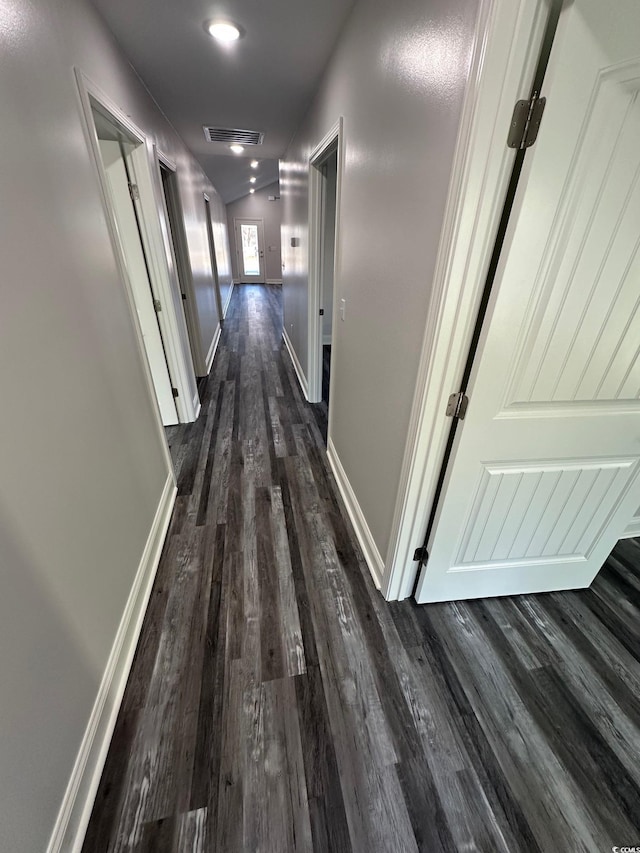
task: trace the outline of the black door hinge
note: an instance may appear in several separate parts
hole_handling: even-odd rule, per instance
[[[177,388],[173,387],[172,388],[172,394],[174,398],[175,398],[179,397],[179,393]]]
[[[324,310],[325,309],[321,308],[319,310],[319,315],[322,316],[324,315]]]
[[[423,546],[418,548],[414,551],[413,560],[417,562],[423,563],[427,561],[428,555],[427,547]]]
[[[531,147],[536,141],[542,117],[546,103],[546,98],[540,98],[536,92],[530,100],[519,100],[515,105],[507,142],[508,147],[518,149],[525,149]]]

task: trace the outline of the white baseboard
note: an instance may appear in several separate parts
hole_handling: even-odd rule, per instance
[[[169,473],[167,479],[103,676],[102,680],[47,849],[47,853],[80,853],[128,677],[168,528],[177,491],[173,474]]]
[[[620,538],[631,538],[640,537],[640,517],[635,517],[630,523],[625,530]]]
[[[305,399],[309,400],[308,389],[308,383],[301,366],[294,348],[285,329],[283,329],[283,339],[288,352],[291,358],[299,383],[304,395]]]
[[[221,327],[219,324],[213,339],[208,353],[206,359],[206,376],[210,373],[213,362],[220,338],[221,334]]]
[[[282,279],[266,279],[266,284],[269,285],[282,285],[283,282]]]
[[[194,418],[195,422],[199,416],[201,409],[201,402],[197,391],[194,397],[193,402]]]
[[[326,345],[331,345],[332,343],[332,334],[327,334],[329,335],[323,335],[322,342],[323,342],[323,346]]]
[[[235,283],[232,279],[231,283],[228,297],[227,298],[226,303],[223,309],[223,318],[226,318],[227,313],[230,303],[235,284]]]
[[[331,439],[329,437],[327,451],[329,463],[335,477],[337,485],[345,505],[368,567],[376,587],[380,590],[384,569],[384,562],[376,545],[361,508]]]

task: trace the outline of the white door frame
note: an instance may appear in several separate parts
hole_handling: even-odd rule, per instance
[[[505,145],[515,101],[529,98],[549,12],[548,0],[481,0],[475,42],[457,142],[418,373],[381,592],[387,600],[404,599],[412,594],[418,565],[413,559],[413,551],[423,543],[427,520],[435,492],[451,422],[445,415],[448,396],[457,390],[462,377],[516,152]]]
[[[343,154],[343,120],[341,116],[313,149],[309,157],[309,207],[308,220],[309,224],[308,251],[308,382],[307,397],[310,402],[320,402],[322,398],[322,325],[320,313],[322,294],[322,283],[324,186],[321,167],[335,149],[337,152],[336,201],[334,255],[334,282],[332,314],[332,336],[335,341],[339,287],[338,272],[340,225],[340,206]],[[329,414],[327,444],[332,432],[332,386],[330,382],[328,410]],[[336,356],[333,344],[331,356],[333,366]]]
[[[194,371],[197,377],[198,366],[196,363],[199,357],[204,362],[199,342],[199,335],[191,266],[189,262],[188,246],[186,236],[179,189],[176,183],[177,177],[177,165],[156,147],[160,186],[162,192],[163,234],[166,234],[166,244],[175,269],[178,290],[184,289],[186,299],[181,298]],[[161,170],[161,166],[171,173],[171,183],[169,187],[169,203],[173,206],[176,222],[171,223]],[[194,405],[197,414],[200,410],[200,401],[196,386]]]
[[[175,302],[176,292],[180,299],[179,290],[170,273],[160,219],[163,202],[154,144],[108,96],[79,69],[75,69],[85,133],[97,174],[108,227],[117,263],[129,303],[133,322],[137,333],[151,393],[157,409],[156,395],[139,324],[135,302],[110,203],[108,185],[102,162],[92,111],[92,100],[133,138],[141,143],[131,154],[139,188],[142,238],[154,287],[159,296],[162,307],[158,317],[169,369],[174,385],[177,389],[176,408],[180,422],[192,422],[197,416],[193,398],[198,391],[185,328],[182,336]],[[161,428],[162,422],[158,410],[158,416]]]

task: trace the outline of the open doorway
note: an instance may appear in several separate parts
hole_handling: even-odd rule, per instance
[[[131,136],[112,117],[105,114],[98,104],[92,102],[92,114],[98,140],[100,155],[106,179],[109,206],[114,219],[119,243],[131,289],[162,421],[165,426],[179,423],[176,401],[178,390],[172,378],[163,331],[158,316],[162,310],[162,302],[154,284],[148,249],[145,243],[141,210],[139,205],[140,193],[137,175],[136,151],[143,145],[142,141]]]
[[[340,143],[341,125],[339,122],[312,152],[309,162],[310,223],[309,228],[309,345],[308,397],[310,402],[318,404],[317,420],[326,443],[330,441],[331,405],[331,379],[332,369],[335,365],[335,328],[337,292],[335,277],[337,249],[340,168]]]
[[[194,366],[198,365],[198,352],[197,348],[198,334],[198,329],[194,306],[190,297],[189,282],[191,273],[184,229],[184,222],[179,194],[176,171],[159,155],[158,163],[160,172],[170,242],[180,293],[184,318],[188,334],[190,349]]]
[[[322,377],[321,384],[322,401],[329,407],[329,399],[333,322],[333,303],[335,252],[337,173],[337,146],[321,166],[322,184],[321,252],[320,259],[320,310],[322,333]]]

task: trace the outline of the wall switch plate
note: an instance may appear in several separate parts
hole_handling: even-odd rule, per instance
[[[339,307],[340,314],[340,318],[343,322],[345,320],[346,306],[346,298],[345,300],[344,298],[340,300],[340,309]]]

